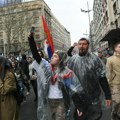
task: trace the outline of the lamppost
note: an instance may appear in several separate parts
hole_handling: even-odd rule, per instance
[[[85,10],[81,9],[81,12],[88,13],[89,26],[89,31],[90,29],[89,33],[89,37],[91,46],[91,50],[93,53],[93,43],[92,38],[91,31],[90,18],[90,12],[93,10],[91,9],[90,11],[89,7],[89,4],[87,0],[87,10]]]

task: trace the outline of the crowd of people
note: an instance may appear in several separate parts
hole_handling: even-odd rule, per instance
[[[29,56],[28,59],[24,53],[21,60],[18,60],[14,57],[6,58],[2,56],[0,56],[0,120],[20,120],[19,111],[20,113],[20,107],[22,102],[26,101],[26,96],[30,94],[30,88],[32,85],[35,95],[34,101],[37,102],[37,77],[36,72],[31,65],[33,61],[32,57]]]
[[[105,105],[108,107],[112,107],[111,116],[111,120],[119,120],[120,118],[120,57],[120,41],[114,45],[114,54],[106,58],[103,57],[102,52],[98,52],[98,56],[91,52],[89,52],[89,40],[85,38],[82,38],[70,48],[67,52],[60,50],[55,51],[52,56],[51,60],[45,59],[42,51],[37,51],[36,44],[34,40],[34,35],[35,34],[31,33],[28,38],[29,43],[31,51],[33,57],[23,54],[21,60],[11,59],[6,58],[0,55],[0,120],[19,120],[19,112],[22,102],[26,100],[26,95],[29,95],[31,86],[32,86],[34,91],[35,95],[34,101],[37,102],[37,119],[40,120],[100,120],[102,116],[102,106],[103,98],[105,98]]]

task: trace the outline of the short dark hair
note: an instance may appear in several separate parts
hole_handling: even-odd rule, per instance
[[[120,45],[120,41],[119,41],[115,43],[113,47],[114,51],[115,49],[116,48],[119,43]]]
[[[82,41],[87,41],[87,42],[89,46],[89,40],[86,38],[79,38],[81,39],[77,42]]]

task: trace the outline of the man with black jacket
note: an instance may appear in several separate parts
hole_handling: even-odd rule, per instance
[[[80,116],[77,115],[79,114],[75,114],[75,120],[100,120],[101,116],[102,116],[101,101],[100,97],[103,89],[103,93],[104,91],[106,104],[108,106],[112,105],[111,104],[111,95],[109,87],[107,80],[105,76],[105,69],[101,61],[95,54],[88,52],[89,46],[89,41],[85,38],[81,38],[78,43],[79,54],[74,55],[69,59],[68,63],[68,67],[72,70],[73,70],[75,74],[78,78],[83,88],[85,93],[84,92],[85,99],[82,101],[86,101],[84,103],[85,109],[84,109],[80,112]],[[77,111],[79,108],[79,103],[75,113],[77,113]],[[76,99],[76,103],[77,105],[77,101]]]
[[[22,56],[22,60],[20,61],[19,66],[22,72],[23,83],[26,87],[27,88],[27,92],[26,95],[29,95],[30,90],[29,79],[30,79],[29,72],[29,64],[26,58],[26,56],[24,53]]]

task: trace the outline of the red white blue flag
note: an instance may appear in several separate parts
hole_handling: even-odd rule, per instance
[[[52,56],[52,55],[54,52],[54,48],[52,38],[48,27],[46,21],[45,21],[43,16],[42,15],[42,20],[45,36],[46,34],[46,38],[44,42],[45,51],[49,58],[50,60]]]

